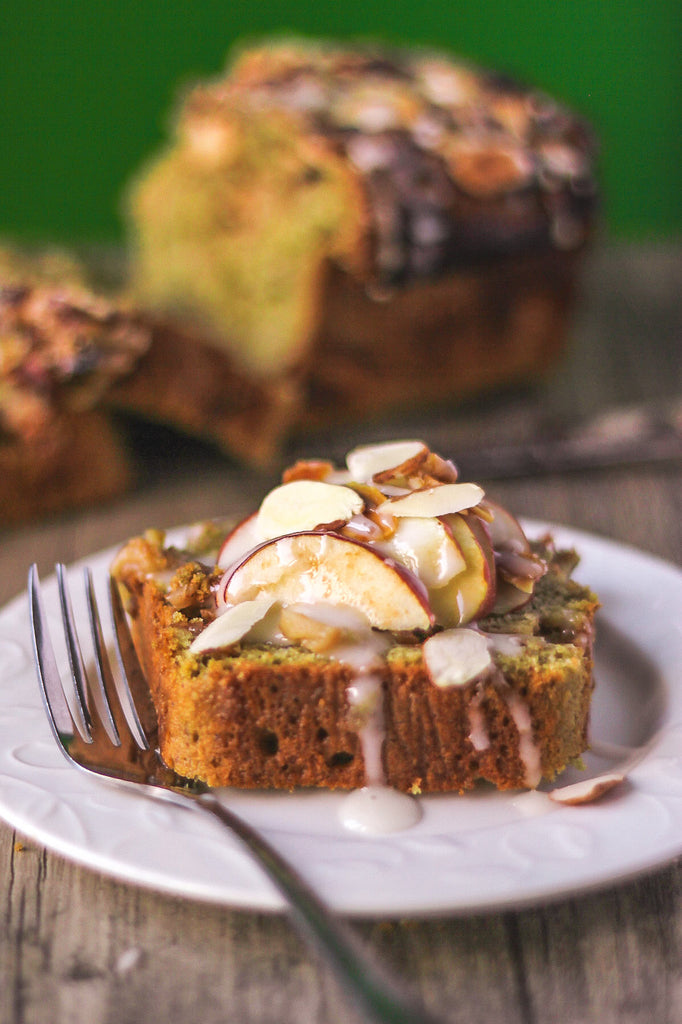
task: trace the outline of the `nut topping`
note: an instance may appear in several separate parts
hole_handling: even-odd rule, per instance
[[[375,474],[373,478],[375,483],[380,486],[386,484],[406,487],[412,490],[432,487],[440,484],[453,483],[457,481],[458,474],[455,465],[450,461],[444,459],[424,446],[422,450],[396,467]]]
[[[282,483],[288,483],[302,480],[325,481],[334,468],[332,463],[326,460],[298,460],[295,464],[284,471],[282,478]]]
[[[325,623],[302,612],[292,607],[283,607],[280,617],[279,627],[284,636],[292,642],[299,643],[315,653],[322,653],[329,650],[338,644],[342,634],[339,628]]]

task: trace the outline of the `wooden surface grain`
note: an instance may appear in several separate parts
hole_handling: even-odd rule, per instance
[[[284,917],[232,910],[160,894],[120,882],[72,864],[0,823],[0,1024],[135,1024],[142,1021],[259,1024],[354,1022],[358,1019],[334,979],[297,939]],[[682,864],[678,861],[634,880],[531,909],[431,920],[361,922],[356,925],[375,954],[420,992],[426,1004],[451,1021],[475,1024],[678,1024],[682,1019]],[[457,446],[500,435],[528,438],[544,414],[591,413],[612,404],[669,399],[682,394],[682,249],[671,247],[654,250],[601,250],[591,259],[567,354],[545,385],[531,393],[494,396],[461,410],[436,411],[373,426],[358,426],[333,440],[342,446],[373,436],[419,431],[426,440],[449,438],[448,453],[456,458]],[[24,590],[27,565],[35,559],[46,573],[57,559],[68,561],[95,552],[151,525],[163,527],[211,515],[247,511],[275,478],[226,465],[211,453],[194,448],[171,453],[162,438],[137,491],[113,505],[0,534],[0,605]],[[655,467],[623,467],[539,479],[490,482],[487,490],[521,514],[568,524],[636,546],[679,565],[682,560],[682,478],[679,463]],[[291,453],[323,452],[327,437],[292,442]]]

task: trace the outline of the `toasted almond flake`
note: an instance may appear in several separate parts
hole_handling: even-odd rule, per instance
[[[378,513],[389,512],[395,516],[434,517],[456,513],[476,506],[484,496],[483,488],[474,483],[451,483],[416,491],[405,496],[386,502],[377,509]]]
[[[441,688],[446,688],[464,686],[476,679],[489,669],[492,663],[489,647],[485,636],[471,629],[464,629],[455,628],[435,634],[426,641],[423,648],[424,661],[432,683]]]
[[[348,453],[346,461],[349,470],[354,479],[360,482],[370,483],[375,474],[394,468],[423,451],[427,451],[425,443],[418,440],[407,440],[375,445],[359,446]]]
[[[623,782],[626,776],[619,772],[610,772],[590,779],[555,789],[549,792],[549,798],[555,802],[566,805],[580,805],[592,802],[598,799],[606,793]]]
[[[258,597],[253,600],[245,601],[230,607],[210,623],[194,640],[190,646],[190,653],[197,654],[210,650],[229,646],[240,641],[251,629],[255,625],[263,619],[275,602],[275,598],[265,597]]]
[[[262,502],[257,519],[257,529],[261,537],[266,540],[282,535],[314,529],[320,526],[346,522],[363,511],[364,503],[362,496],[350,488],[339,484],[332,484],[316,480],[296,480],[274,488]]]

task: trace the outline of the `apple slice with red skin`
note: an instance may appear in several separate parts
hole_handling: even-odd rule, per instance
[[[242,561],[227,570],[219,584],[218,603],[229,605],[261,596],[270,596],[284,604],[299,603],[315,604],[323,602],[350,606],[362,611],[374,628],[392,631],[420,629],[429,630],[434,622],[428,592],[422,582],[405,567],[366,544],[330,532],[304,531],[269,540],[248,553]]]
[[[504,614],[522,607],[529,601],[532,596],[536,580],[546,572],[546,565],[532,550],[524,531],[517,519],[506,508],[487,498],[482,502],[482,506],[492,517],[486,525],[493,546],[498,576],[497,595],[493,611],[497,614]]]
[[[496,587],[496,596],[494,605],[490,611],[496,615],[505,615],[510,612],[519,610],[529,603],[532,597],[532,592],[527,592],[519,588],[513,584],[502,578],[498,577]]]
[[[384,554],[402,563],[422,580],[428,589],[446,585],[455,576],[466,568],[466,562],[463,554],[453,535],[450,527],[444,520],[437,518],[422,518],[402,517],[396,521],[396,529],[390,537],[374,543],[375,547]]]
[[[255,511],[239,522],[230,532],[224,540],[218,554],[217,565],[222,568],[227,568],[242,560],[245,554],[260,544],[263,539],[257,529],[258,512]]]
[[[542,575],[546,568],[542,560],[533,551],[523,529],[517,519],[504,507],[486,498],[482,503],[484,510],[491,514],[491,519],[486,524],[494,550],[497,556],[498,566],[506,577],[522,589],[526,589],[531,592],[534,581]],[[525,587],[525,581],[530,581],[530,587]]]
[[[489,513],[491,518],[487,525],[489,536],[495,550],[510,550],[520,553],[530,553],[529,542],[517,518],[501,505],[486,496],[481,503],[481,508]]]
[[[489,614],[494,604],[496,591],[496,580],[493,549],[486,529],[481,519],[474,515],[453,514],[442,517],[449,527],[466,560],[466,569],[453,578],[448,585],[430,591],[430,598],[437,622],[447,628],[459,626]]]

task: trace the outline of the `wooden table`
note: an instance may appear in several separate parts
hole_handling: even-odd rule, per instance
[[[156,1020],[165,1024],[348,1022],[357,1020],[336,982],[299,941],[284,917],[226,909],[123,884],[72,864],[0,824],[1,925],[0,930],[0,1022],[18,1024],[119,1024]],[[682,1022],[682,865],[678,861],[633,881],[533,909],[431,920],[359,922],[358,928],[374,952],[421,993],[426,1003],[449,1020],[478,1024],[640,1024]],[[500,434],[527,437],[539,413],[589,413],[614,403],[671,398],[682,393],[682,249],[621,250],[604,248],[591,258],[567,356],[544,386],[535,392],[498,396],[463,409],[379,426],[383,435],[420,432],[456,458],[458,445]],[[167,526],[217,513],[247,511],[272,480],[224,464],[211,453],[191,451],[153,462],[143,487],[114,505],[9,532],[0,537],[0,604],[23,591],[27,565],[35,559],[46,573],[57,558],[68,561],[97,551],[150,525]],[[678,465],[619,468],[489,484],[489,490],[520,514],[569,524],[628,543],[677,563],[682,559],[682,477]],[[373,435],[370,428],[357,428],[340,441],[351,442]]]

